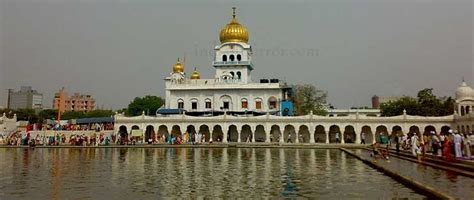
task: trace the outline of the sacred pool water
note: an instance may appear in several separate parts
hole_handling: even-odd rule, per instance
[[[301,197],[317,197],[321,199],[354,199],[423,198],[421,195],[366,165],[353,157],[339,150],[311,149],[245,148],[38,148],[34,149],[22,148],[0,148],[0,199],[142,199],[154,199],[170,197],[181,198],[233,198],[258,199],[270,197],[288,198]]]

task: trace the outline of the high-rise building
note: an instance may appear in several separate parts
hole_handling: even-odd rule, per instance
[[[40,93],[35,90],[33,90],[31,86],[22,86],[20,90],[19,91],[15,91],[11,89],[8,90],[8,108],[13,109],[42,109],[43,107],[42,103],[43,99],[43,94]]]
[[[55,95],[53,102],[53,109],[57,109],[58,111],[62,113],[68,111],[82,111],[86,112],[91,111],[96,109],[96,102],[94,98],[90,95],[86,94],[75,93],[71,96],[68,96],[67,92],[66,92],[63,87],[62,89],[58,91]]]

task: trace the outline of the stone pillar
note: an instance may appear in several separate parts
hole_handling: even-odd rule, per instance
[[[299,127],[295,127],[294,131],[295,129],[295,143],[299,143],[299,131],[300,127],[298,126]]]
[[[283,128],[279,127],[280,132],[279,143],[284,143],[284,126]]]
[[[241,141],[241,135],[242,127],[237,127],[238,138],[237,142],[240,143]]]
[[[329,144],[330,142],[330,137],[329,136],[330,128],[328,127],[329,128],[325,128],[326,140],[326,142],[324,143]]]
[[[358,128],[354,128],[355,136],[356,134],[355,142],[356,144],[360,144],[361,140],[361,136],[360,138],[362,131],[362,130],[361,128],[359,133],[356,131],[359,130],[359,126],[356,127]]]
[[[309,125],[311,126],[308,126],[308,130],[310,135],[310,141],[309,143],[313,144],[315,143],[315,139],[314,136],[316,127],[312,126],[314,125]]]
[[[228,132],[229,128],[225,126],[222,126],[223,138],[222,142],[224,143],[228,143]],[[211,135],[212,137],[212,132]]]
[[[265,127],[265,130],[264,128],[266,138],[265,139],[265,143],[270,143],[270,135],[271,131],[271,127],[272,126],[268,127],[269,126]]]
[[[255,143],[255,139],[256,127],[253,129],[253,132],[251,127],[250,129],[252,136],[252,143]]]
[[[340,133],[341,144],[345,144],[345,140],[344,135],[345,129],[344,127],[344,131],[339,131]]]

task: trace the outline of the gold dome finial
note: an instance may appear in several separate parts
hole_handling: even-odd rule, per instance
[[[200,79],[200,74],[196,69],[195,67],[194,70],[191,76],[192,81],[193,80]]]
[[[184,67],[181,63],[178,57],[176,64],[173,66],[173,73],[180,73],[184,72]]]
[[[248,32],[246,28],[237,21],[236,16],[236,8],[232,6],[233,12],[232,19],[230,23],[228,24],[221,30],[220,35],[220,41],[221,43],[232,42],[240,42],[247,43],[249,38]]]

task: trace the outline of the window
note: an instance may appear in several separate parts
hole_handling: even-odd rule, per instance
[[[184,101],[181,99],[179,99],[178,102],[178,109],[184,109]]]
[[[237,78],[240,79],[241,79],[241,72],[239,70],[237,73]]]
[[[197,102],[192,102],[192,108],[193,110],[197,110]]]
[[[239,53],[237,56],[237,60],[240,61],[241,61],[241,55]]]
[[[232,75],[230,76],[234,77],[235,75],[233,71],[229,73]]]
[[[269,109],[276,109],[277,107],[277,99],[274,97],[270,97],[269,100]]]
[[[256,106],[255,107],[257,110],[262,109],[262,100],[260,99],[256,99],[256,105],[255,103]]]
[[[234,61],[235,57],[234,59],[234,55],[230,55],[229,57],[230,61]]]
[[[247,99],[242,99],[241,102],[241,108],[244,109],[248,109],[248,103]]]
[[[205,105],[206,109],[211,109],[211,102],[209,101],[210,102],[205,102]]]
[[[222,58],[223,62],[226,62],[227,60],[227,55],[223,55]]]
[[[229,102],[223,102],[223,109],[229,109]]]

